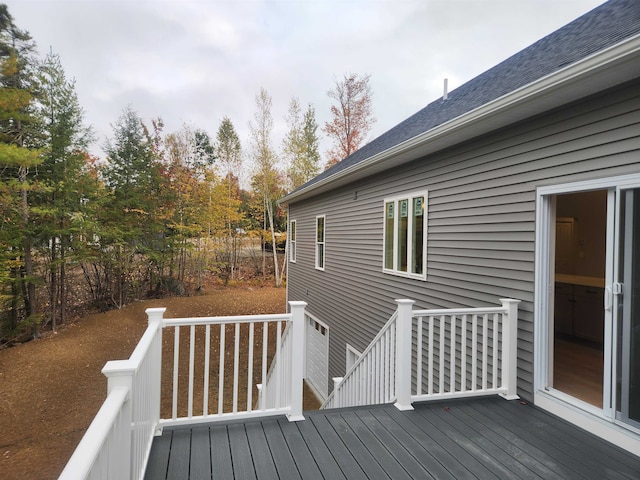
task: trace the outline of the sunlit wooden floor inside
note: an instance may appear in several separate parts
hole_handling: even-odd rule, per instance
[[[596,406],[602,409],[603,401],[603,346],[588,342],[584,342],[570,337],[562,338],[556,336],[554,348],[554,376],[553,387],[558,390]]]

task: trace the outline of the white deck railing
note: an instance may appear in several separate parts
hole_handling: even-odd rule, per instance
[[[395,400],[396,321],[398,312],[396,311],[391,317],[358,359],[347,372],[344,377],[333,379],[336,383],[333,390],[320,408],[334,408],[342,406],[355,406],[388,403]]]
[[[304,302],[290,302],[291,314],[250,316],[167,319],[163,321],[165,327],[173,327],[173,353],[171,395],[171,417],[159,420],[161,426],[217,421],[269,415],[286,414],[292,419],[302,418],[302,370],[290,358],[301,358],[304,346]],[[265,385],[269,393],[267,402],[255,402],[258,398],[258,385]],[[189,345],[186,352],[181,351],[181,329],[188,329]],[[196,372],[195,363],[204,365],[203,372]],[[268,360],[272,357],[271,364],[278,368],[268,369]],[[289,342],[281,341],[289,336],[293,339]],[[297,382],[300,388],[291,388]],[[239,365],[246,365],[246,370],[241,369]],[[269,345],[275,350],[269,353]]]
[[[111,361],[106,364],[102,371],[108,379],[108,391],[107,398],[76,449],[59,478],[65,480],[90,479],[139,479],[143,477],[153,437],[159,422],[162,337],[162,318],[165,308],[147,309],[149,325],[131,356],[128,360]]]
[[[290,302],[291,313],[279,315],[163,319],[164,308],[148,309],[149,325],[129,360],[107,362],[103,370],[108,379],[107,398],[60,476],[62,480],[81,479],[137,480],[143,478],[153,438],[165,426],[284,414],[292,421],[302,419],[302,394],[305,316],[305,302]],[[336,385],[322,408],[395,402],[398,409],[412,409],[411,402],[477,395],[498,394],[516,399],[518,300],[505,299],[499,307],[434,310],[413,310],[413,300],[397,300],[397,310],[344,377]],[[170,358],[162,359],[164,327],[168,329],[166,351],[172,350]],[[171,375],[162,375],[162,368],[169,368]]]
[[[288,395],[290,391],[290,386],[287,380],[290,376],[290,371],[291,363],[286,361],[282,362],[279,358],[290,358],[292,345],[292,330],[289,324],[280,336],[281,329],[278,329],[278,335],[276,341],[276,353],[272,361],[266,374],[264,383],[258,384],[258,407],[262,410],[266,410],[274,408],[281,404],[289,401]]]
[[[427,310],[412,310],[412,325],[415,329],[416,344],[414,348],[415,370],[412,380],[415,385],[411,395],[411,401],[431,400],[479,395],[500,394],[509,399],[518,398],[516,393],[517,371],[517,312],[518,300],[501,299],[502,306],[498,307]],[[411,359],[406,355],[398,361],[406,365]]]
[[[279,315],[163,319],[164,308],[148,309],[149,325],[129,360],[107,362],[102,372],[109,378],[107,398],[59,478],[65,480],[78,479],[135,480],[143,478],[153,437],[165,426],[284,414],[292,421],[303,419],[302,412],[303,371],[301,362],[292,360],[304,357],[304,302],[289,302],[292,313]],[[254,408],[253,394],[257,392],[257,378],[274,392],[274,399]],[[172,361],[162,362],[162,329],[168,327],[173,336]],[[282,349],[282,332],[286,325],[291,340]],[[278,366],[269,378],[267,364],[271,357]],[[188,330],[188,341],[181,342],[181,329]],[[171,376],[161,374],[163,366],[171,369]],[[170,412],[167,419],[161,418],[161,411]],[[195,365],[204,365],[198,373]]]
[[[337,380],[334,390],[321,408],[330,408],[395,402],[396,407],[402,410],[411,409],[411,402],[479,395],[500,394],[509,399],[516,398],[517,366],[517,312],[518,300],[503,299],[498,307],[425,310],[412,310],[413,300],[397,300],[398,307],[395,313],[343,378]]]

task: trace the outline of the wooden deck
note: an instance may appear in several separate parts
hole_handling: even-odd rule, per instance
[[[184,428],[168,429],[154,441],[145,478],[149,480],[162,479],[355,479],[584,479],[640,479],[640,459],[574,426],[531,405],[491,397],[415,405],[415,411],[401,412],[391,405],[305,412],[306,421],[291,423],[282,417]]]

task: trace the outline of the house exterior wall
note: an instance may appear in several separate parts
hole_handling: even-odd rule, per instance
[[[289,204],[289,217],[297,222],[297,260],[288,266],[288,299],[307,301],[308,311],[330,326],[329,377],[345,374],[345,346],[347,342],[361,352],[394,311],[396,298],[416,299],[415,308],[479,307],[498,304],[500,298],[520,298],[518,361],[518,389],[523,398],[533,400],[533,328],[535,217],[535,193],[538,186],[640,172],[640,78],[631,83],[508,128],[321,195]],[[428,190],[427,231],[427,281],[399,277],[382,272],[384,201],[388,196]],[[325,214],[325,270],[315,269],[315,218]]]

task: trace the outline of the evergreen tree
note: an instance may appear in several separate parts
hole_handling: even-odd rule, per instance
[[[3,201],[0,205],[0,274],[0,297],[6,301],[0,312],[5,331],[14,333],[19,325],[33,326],[35,335],[41,317],[36,294],[36,280],[33,255],[34,232],[30,199],[30,194],[34,188],[33,179],[33,170],[41,161],[37,147],[41,144],[38,121],[34,113],[37,92],[35,74],[37,64],[33,57],[35,45],[28,33],[19,29],[14,23],[6,5],[0,3],[0,195]]]
[[[131,296],[137,297],[141,294],[140,290],[148,286],[150,272],[146,271],[135,273],[136,255],[155,255],[166,251],[168,247],[164,227],[168,213],[164,207],[163,194],[170,191],[167,176],[162,174],[162,164],[155,158],[153,145],[139,116],[132,108],[128,106],[113,127],[113,137],[106,142],[107,163],[101,173],[109,192],[102,210],[100,241],[105,256],[110,254],[112,262],[108,267],[112,270],[114,301],[118,307],[123,306]]]
[[[41,217],[38,229],[45,249],[44,256],[49,256],[49,295],[50,317],[55,331],[58,319],[64,323],[66,311],[67,289],[66,266],[71,259],[68,255],[75,250],[74,245],[81,241],[81,233],[84,220],[83,208],[86,202],[91,200],[87,185],[91,183],[86,166],[86,150],[93,137],[91,129],[83,125],[83,113],[76,94],[74,81],[67,81],[59,56],[50,52],[41,66],[41,89],[40,116],[43,120],[46,146],[43,157],[44,161],[39,170],[39,180],[44,187],[43,192],[36,197]]]

